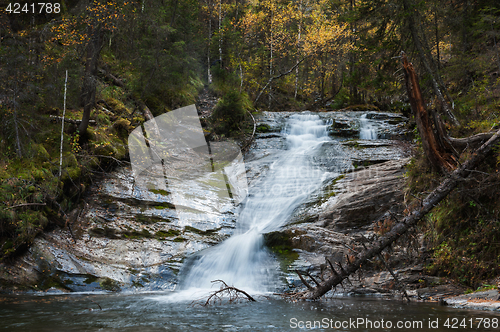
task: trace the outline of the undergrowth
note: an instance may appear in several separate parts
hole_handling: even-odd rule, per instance
[[[431,258],[426,267],[428,273],[433,275],[449,277],[469,287],[476,288],[480,286],[482,281],[492,279],[500,273],[500,199],[500,175],[498,171],[500,166],[500,145],[496,145],[493,153],[473,172],[464,180],[439,204],[426,216],[423,227],[425,234],[425,241],[431,253]],[[414,207],[443,180],[441,176],[432,172],[421,147],[418,147],[415,155],[408,167],[407,178],[407,195],[410,206]],[[460,158],[461,163],[470,156],[470,151],[465,151]]]

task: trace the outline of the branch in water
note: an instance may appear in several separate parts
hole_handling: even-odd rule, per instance
[[[217,291],[216,291],[211,294],[203,305],[206,306],[210,305],[210,302],[214,303],[215,301],[220,300],[226,295],[228,298],[229,303],[235,302],[240,298],[240,294],[243,294],[248,300],[254,302],[258,302],[246,292],[235,287],[227,285],[223,280],[215,280],[211,282],[213,283],[218,282],[222,283],[221,288]]]

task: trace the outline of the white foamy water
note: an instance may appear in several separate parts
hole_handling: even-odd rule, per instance
[[[277,284],[277,263],[263,246],[263,234],[277,230],[287,222],[296,207],[306,199],[311,193],[319,188],[326,175],[324,171],[312,164],[312,157],[316,155],[322,143],[329,140],[325,124],[316,114],[293,114],[288,120],[285,128],[287,148],[271,166],[264,179],[250,189],[250,193],[242,207],[234,234],[227,240],[198,254],[181,275],[181,282],[180,286],[182,297],[197,294],[207,289],[214,290],[212,280],[223,280],[229,285],[254,293],[273,291]]]
[[[360,118],[360,139],[372,140],[378,138],[377,131],[376,127],[367,119],[367,114],[363,114]]]

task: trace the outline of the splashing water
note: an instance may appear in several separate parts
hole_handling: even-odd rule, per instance
[[[373,140],[378,138],[377,131],[377,130],[370,122],[367,118],[367,114],[363,114],[360,118],[360,139]]]
[[[306,113],[292,115],[287,122],[285,131],[286,135],[287,148],[271,166],[266,177],[254,186],[242,207],[238,223],[234,233],[230,238],[218,245],[201,252],[185,268],[183,280],[179,289],[186,291],[191,290],[210,289],[213,281],[218,279],[223,280],[228,284],[251,292],[258,293],[272,291],[276,284],[277,263],[263,246],[263,234],[277,230],[287,222],[294,210],[298,206],[314,191],[319,189],[327,174],[313,163],[313,157],[318,154],[321,143],[329,141],[326,126],[318,115]]]

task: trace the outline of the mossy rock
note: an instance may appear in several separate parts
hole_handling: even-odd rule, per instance
[[[39,144],[35,144],[34,146],[35,156],[36,159],[43,160],[43,161],[50,160],[50,155],[47,151],[43,145]]]
[[[106,142],[106,143],[99,145],[96,148],[95,146],[94,153],[95,155],[110,156],[115,156],[118,154],[118,150],[109,142]]]
[[[51,288],[61,289],[69,291],[71,291],[71,290],[67,285],[72,283],[72,281],[70,280],[62,280],[57,274],[53,274],[47,277],[41,277],[44,279],[39,280],[37,285],[39,290],[47,290]]]
[[[180,235],[181,232],[178,230],[172,229],[166,230],[168,231],[161,230],[155,233],[155,237],[160,239],[163,238],[176,236]]]
[[[200,235],[210,235],[216,232],[218,230],[208,230],[204,231],[191,226],[185,226],[184,231],[187,232],[191,232]]]
[[[123,118],[119,118],[118,120],[113,123],[113,127],[119,132],[122,130],[123,130],[127,133],[132,130],[131,126],[131,122],[127,119]]]
[[[173,204],[166,202],[163,202],[159,203],[154,203],[150,204],[150,206],[158,210],[169,209],[175,209],[175,206]]]
[[[182,237],[178,237],[174,239],[173,242],[183,242],[187,241],[187,239]]]
[[[101,288],[108,291],[116,292],[121,290],[119,282],[110,278],[103,278],[99,283]]]
[[[285,271],[287,270],[287,266],[297,259],[298,259],[299,255],[294,249],[290,236],[287,232],[276,231],[270,233],[264,234],[264,243],[278,258],[280,262],[281,269]]]
[[[141,231],[133,230],[125,231],[121,233],[124,238],[131,239],[138,239],[147,238],[151,238],[154,236],[146,229],[142,229]]]
[[[92,128],[88,127],[86,131],[86,135],[89,140],[94,140],[95,142],[96,138],[96,134],[95,132]]]
[[[87,285],[98,281],[99,279],[99,278],[93,275],[88,274],[87,276],[86,274],[86,278],[87,279],[83,280],[83,283],[87,284]]]
[[[267,124],[259,124],[256,128],[256,132],[259,133],[267,133],[272,131],[271,127]]]
[[[333,122],[331,126],[331,129],[347,129],[351,128],[351,124],[348,122],[336,121],[338,120],[333,119]]]
[[[72,153],[68,152],[63,155],[63,167],[79,167],[78,162],[75,155]]]
[[[105,228],[95,227],[90,229],[89,232],[90,236],[105,238],[114,239],[118,238],[116,234],[116,230],[107,226],[103,227]]]
[[[169,219],[165,219],[157,216],[150,216],[141,214],[137,214],[135,218],[136,221],[142,224],[153,224],[159,222],[170,222],[170,220]]]
[[[164,196],[166,196],[170,195],[170,192],[167,191],[162,189],[149,189],[150,192]]]
[[[125,105],[120,100],[113,98],[108,98],[106,101],[108,105],[112,108],[114,113],[117,114],[125,114],[129,113]]]
[[[62,170],[61,180],[65,182],[66,181],[70,179],[74,181],[74,180],[79,178],[81,175],[82,170],[81,169],[80,167],[70,167]]]

